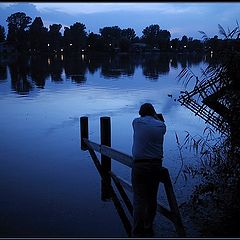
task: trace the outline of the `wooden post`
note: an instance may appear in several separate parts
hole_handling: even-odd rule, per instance
[[[111,158],[106,156],[106,155],[101,154],[101,163],[103,171],[106,177],[107,184],[105,184],[102,180],[102,194],[101,198],[103,201],[108,200],[111,198],[110,191],[109,193],[109,188],[108,188],[105,186],[111,184],[111,178],[108,172],[112,171],[111,170]],[[104,145],[111,147],[111,124],[110,117],[101,117],[100,120],[100,128],[101,140],[101,144]]]
[[[169,173],[167,169],[164,169],[163,177],[164,179],[164,184],[165,190],[170,208],[172,213],[173,219],[172,219],[174,223],[176,230],[179,235],[179,236],[184,237],[186,236],[186,233],[184,227],[182,223],[181,216],[178,207],[177,200],[176,200],[172,185]]]
[[[84,143],[83,138],[87,138],[87,140],[89,135],[88,128],[88,117],[84,116],[80,118],[80,132],[81,146],[81,150],[85,150],[84,151],[88,150],[88,146]]]

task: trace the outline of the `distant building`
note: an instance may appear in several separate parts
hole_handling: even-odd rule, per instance
[[[152,48],[147,44],[143,43],[133,43],[132,45],[131,43],[130,51],[133,52],[140,53],[148,51],[151,51]]]

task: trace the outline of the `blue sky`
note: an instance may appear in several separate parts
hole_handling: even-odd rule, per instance
[[[6,18],[12,14],[19,11],[24,12],[33,19],[39,15],[47,28],[52,23],[62,24],[62,31],[65,26],[70,26],[76,22],[80,22],[85,24],[87,32],[99,33],[99,29],[108,26],[118,26],[123,29],[128,27],[133,28],[138,36],[142,36],[142,30],[151,24],[158,24],[162,30],[168,30],[171,34],[171,39],[176,38],[180,38],[184,35],[197,39],[201,39],[202,35],[198,31],[204,31],[210,37],[217,35],[221,37],[218,32],[218,24],[221,24],[225,30],[232,29],[236,26],[236,21],[240,22],[240,2],[151,2],[95,2],[59,2],[40,2],[36,3],[32,2],[19,3],[9,2],[0,2],[0,25],[4,26],[7,32],[7,25]]]

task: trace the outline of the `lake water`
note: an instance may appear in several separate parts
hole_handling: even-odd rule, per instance
[[[20,57],[14,60],[8,61],[2,60],[0,64],[0,107],[1,111],[0,124],[0,237],[9,237],[123,237],[127,236],[122,223],[112,202],[101,201],[101,180],[88,152],[80,150],[79,120],[81,116],[89,116],[89,139],[99,143],[99,128],[101,116],[110,116],[112,128],[112,147],[127,154],[131,155],[132,138],[132,120],[137,117],[140,105],[145,102],[151,102],[159,113],[163,114],[167,127],[164,145],[164,166],[168,168],[173,182],[176,178],[181,164],[175,133],[183,143],[187,131],[193,135],[202,134],[205,127],[205,122],[183,106],[176,100],[181,92],[187,90],[176,78],[184,66],[188,66],[195,74],[200,76],[200,70],[207,66],[205,57],[201,56],[167,55],[130,56],[126,55],[116,57],[104,56],[90,56],[82,55],[73,57],[67,56]],[[180,175],[177,183],[173,185],[179,205],[190,198],[193,181],[185,182]],[[111,168],[118,175],[130,182],[130,169],[114,161]],[[192,152],[183,151],[184,164],[196,161],[197,157]],[[174,231],[174,226],[170,225],[170,229],[162,225],[163,237],[172,236],[169,231]],[[162,185],[159,191],[159,198],[162,202],[166,202]],[[189,84],[188,91],[193,86]]]

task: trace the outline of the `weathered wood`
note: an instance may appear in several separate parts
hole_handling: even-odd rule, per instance
[[[84,116],[80,118],[80,133],[81,145],[81,149],[85,151],[89,149],[88,148],[86,144],[83,140],[83,138],[89,139],[88,138],[89,134],[88,129],[88,117]]]
[[[175,223],[174,220],[175,219],[173,215],[172,216],[172,212],[163,206],[159,203],[157,203],[157,210],[167,218],[174,223]],[[115,176],[117,179],[122,185],[124,187],[130,192],[133,192],[132,185],[130,183],[118,176]]]
[[[102,192],[101,190],[102,200],[104,201],[110,199],[110,191],[109,193],[108,188],[106,185],[106,182],[110,182],[107,184],[111,184],[111,178],[108,172],[111,171],[111,159],[108,155],[104,154],[101,154],[101,162],[102,168],[106,176],[106,177],[105,181],[102,181],[101,188]],[[101,117],[100,120],[100,129],[101,145],[105,145],[111,147],[111,121],[110,117]]]
[[[104,182],[105,186],[108,187],[108,190],[111,198],[118,213],[126,231],[129,237],[131,236],[131,231],[132,227],[130,222],[115,192],[111,184],[106,177],[104,170],[102,168],[101,164],[96,155],[94,151],[94,150],[91,149],[89,145],[88,146],[88,150],[97,169],[101,177]]]
[[[111,193],[113,202],[116,209],[118,213],[118,215],[119,215],[124,226],[126,233],[127,231],[128,237],[131,237],[132,227],[131,223],[128,218],[123,208],[119,199],[118,199],[116,194],[112,188],[111,189]]]
[[[84,139],[85,142],[88,142],[88,145],[96,151],[104,155],[105,155],[109,156],[112,160],[115,160],[129,167],[132,167],[133,158],[130,156],[124,153],[118,151],[109,147],[95,143],[87,139]]]
[[[163,215],[175,224],[174,221],[174,217],[171,211],[164,207],[159,203],[157,203],[157,210]]]
[[[122,185],[124,188],[130,192],[133,192],[132,186],[129,182],[124,179],[122,179],[122,178],[118,176],[118,180]]]
[[[182,223],[180,214],[175,196],[172,185],[169,173],[167,169],[165,171],[165,177],[164,175],[165,180],[164,184],[165,190],[170,208],[172,213],[173,217],[172,221],[176,224],[175,225],[176,230],[180,236],[184,236],[186,235],[183,224]]]
[[[119,192],[121,196],[124,201],[125,204],[128,209],[130,214],[131,214],[132,217],[133,215],[133,206],[127,195],[122,186],[120,180],[119,182],[119,178],[112,172],[110,172],[110,174]]]
[[[175,218],[176,218],[171,211],[166,208],[159,203],[157,205],[157,210],[167,218],[175,224]],[[115,176],[121,185],[127,189],[128,191],[133,192],[132,185],[130,183],[118,176]],[[163,174],[166,170],[166,169],[165,167],[163,170]],[[163,179],[161,179],[164,183],[164,176]]]
[[[209,123],[219,131],[226,135],[229,129],[229,120],[232,120],[227,118],[227,109],[224,109],[224,106],[217,102],[216,98],[217,99],[223,95],[225,91],[226,86],[221,86],[221,89],[220,86],[219,79],[209,79],[209,80],[202,83],[197,86],[190,92],[184,95],[181,95],[178,100],[181,104],[185,106],[192,111],[197,115],[198,115],[206,121],[205,123]],[[205,109],[200,107],[200,105],[194,102],[193,96],[198,94],[203,99],[202,102],[205,105],[214,110],[214,111],[210,112]],[[219,119],[223,116],[225,120],[225,123],[220,126],[219,123]]]
[[[105,145],[106,146],[111,147],[111,124],[110,117],[101,117],[100,120],[100,125],[101,141],[101,145]],[[108,155],[104,154],[101,154],[101,162],[103,170],[107,172],[111,171],[111,159]]]

